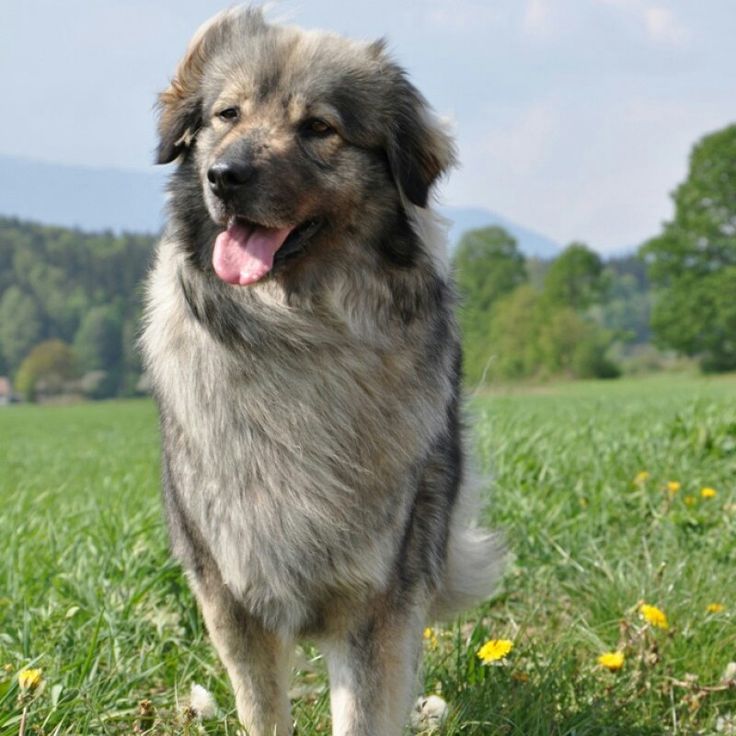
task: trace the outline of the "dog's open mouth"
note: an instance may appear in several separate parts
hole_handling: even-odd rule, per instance
[[[312,218],[297,226],[280,228],[269,228],[240,217],[231,217],[225,230],[216,237],[213,253],[213,267],[218,277],[229,284],[247,285],[259,281],[273,269],[274,265],[282,262],[301,251],[306,243],[320,228],[322,222]]]

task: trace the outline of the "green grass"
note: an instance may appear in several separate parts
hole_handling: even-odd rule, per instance
[[[445,734],[583,735],[716,734],[716,719],[736,718],[736,690],[718,686],[726,666],[736,655],[736,380],[707,380],[682,377],[599,383],[581,383],[495,393],[472,400],[481,469],[490,471],[488,520],[506,533],[512,556],[497,597],[462,620],[435,630],[437,643],[427,642],[425,691],[440,691],[451,707]],[[12,407],[0,410],[0,536],[4,558],[0,579],[0,736],[18,735],[24,708],[26,734],[237,733],[231,693],[179,569],[169,559],[158,494],[158,443],[155,410],[148,401],[54,407]],[[307,645],[299,654],[295,704],[300,736],[328,732],[329,720],[323,670],[317,653]],[[189,721],[184,705],[195,681],[214,692],[221,716],[201,725]],[[483,666],[474,654],[487,638],[511,638],[516,645],[502,666]],[[644,625],[636,607],[642,600],[662,608],[670,621],[667,632]],[[43,689],[19,698],[17,672],[26,667],[43,669]],[[620,647],[627,654],[623,670],[611,674],[595,664],[599,653]],[[719,495],[707,501],[699,496],[702,486],[714,487]],[[637,487],[631,480],[644,469],[651,479]],[[683,483],[673,496],[663,486],[671,479]],[[724,603],[726,611],[708,615],[707,604]]]

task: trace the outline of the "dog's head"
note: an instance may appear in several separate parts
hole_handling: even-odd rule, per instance
[[[433,182],[453,163],[453,143],[435,120],[422,96],[385,52],[383,43],[359,43],[330,34],[267,24],[260,10],[237,8],[217,15],[196,33],[168,88],[160,96],[158,163],[179,162],[195,180],[210,219],[220,231],[209,247],[215,272],[228,283],[245,284],[260,280],[277,264],[294,262],[301,253],[325,251],[325,245],[366,229],[365,217],[376,224],[384,213],[393,216],[408,204],[425,208]]]

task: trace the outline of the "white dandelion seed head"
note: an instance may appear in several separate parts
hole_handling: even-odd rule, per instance
[[[444,723],[447,718],[448,712],[448,706],[444,699],[436,695],[418,697],[411,715],[411,725],[413,730],[417,732],[431,732],[440,728]]]
[[[736,736],[736,716],[726,714],[728,715],[718,716],[715,727],[716,733],[726,736]]]
[[[212,694],[206,689],[200,685],[193,683],[191,688],[190,701],[190,707],[200,719],[209,719],[214,718],[217,714],[217,705]]]
[[[736,662],[729,662],[726,667],[722,679],[722,684],[736,684]]]

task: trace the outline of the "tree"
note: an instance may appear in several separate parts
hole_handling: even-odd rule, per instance
[[[506,379],[561,376],[573,378],[609,378],[618,376],[618,368],[605,356],[614,336],[567,306],[551,306],[545,297],[528,285],[523,285],[499,301],[494,310],[491,327],[493,358],[488,365],[488,376]]]
[[[641,258],[633,254],[609,259],[605,263],[604,276],[606,283],[606,295],[604,300],[592,310],[592,314],[600,325],[610,330],[624,343],[641,345],[651,341],[651,313],[652,301],[649,282],[646,273],[646,266]]]
[[[540,331],[539,344],[541,355],[541,364],[548,375],[562,375],[572,378],[617,378],[620,374],[619,368],[605,356],[614,338],[612,333],[600,327],[571,308],[563,306],[550,311],[546,310]]]
[[[79,360],[80,367],[84,372],[103,371],[106,376],[96,387],[93,394],[96,399],[114,395],[120,386],[123,370],[122,320],[119,315],[119,310],[109,304],[92,308],[85,315],[75,336],[74,348]]]
[[[545,276],[543,289],[546,298],[555,305],[566,306],[578,312],[584,311],[602,299],[605,291],[603,273],[603,264],[599,255],[581,243],[571,243],[551,264]]]
[[[621,275],[616,274],[607,269],[609,278],[609,295],[606,300],[592,311],[593,316],[600,325],[614,332],[619,340],[625,343],[642,345],[651,341],[651,295],[648,290],[640,288],[635,278],[629,274]]]
[[[458,286],[466,309],[486,314],[495,300],[514,289],[527,279],[524,257],[518,248],[516,240],[502,228],[495,226],[469,231],[462,236],[454,257],[454,264]]]
[[[498,303],[491,318],[490,329],[489,352],[492,357],[487,363],[486,374],[491,377],[506,379],[516,379],[530,377],[541,370],[541,353],[539,345],[539,338],[542,327],[543,311],[540,306],[540,294],[532,286],[524,284],[502,298]]]
[[[0,347],[9,371],[13,371],[18,368],[22,360],[28,353],[34,344],[38,342],[42,332],[41,316],[35,300],[16,286],[11,286],[4,292],[0,301]]]
[[[467,380],[474,382],[481,380],[491,355],[491,345],[490,326],[494,304],[501,298],[526,281],[526,272],[524,258],[518,247],[515,239],[500,227],[495,226],[467,232],[463,235],[454,256],[453,263],[461,299],[459,319],[465,350],[465,375]]]
[[[60,340],[48,340],[37,345],[23,361],[16,376],[16,387],[26,400],[33,401],[40,396],[51,396],[61,394],[68,390],[70,381],[78,377],[77,359],[71,348]]]
[[[736,124],[700,139],[691,152],[687,178],[674,192],[675,215],[672,221],[665,223],[662,234],[641,246],[641,254],[648,265],[650,278],[657,289],[651,324],[658,343],[687,355],[700,356],[702,367],[713,370],[730,370],[736,368],[736,322],[733,305],[736,280]]]

